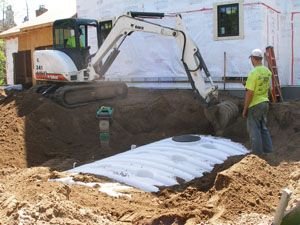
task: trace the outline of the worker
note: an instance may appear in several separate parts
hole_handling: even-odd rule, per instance
[[[70,36],[67,40],[66,45],[67,48],[76,48],[76,40],[75,35]],[[79,29],[79,34],[80,48],[83,48],[84,47],[84,43],[82,39],[82,34],[83,34],[81,29]]]
[[[272,142],[270,134],[268,129],[266,125],[267,121],[267,115],[269,108],[269,100],[268,96],[270,87],[271,75],[272,74],[269,69],[262,65],[263,55],[262,51],[259,49],[254,49],[249,57],[254,68],[249,72],[248,77],[246,83],[246,92],[245,96],[243,112],[242,114],[244,118],[247,118],[247,129],[250,139],[251,149],[254,154],[260,155],[264,155],[264,153],[272,153]]]

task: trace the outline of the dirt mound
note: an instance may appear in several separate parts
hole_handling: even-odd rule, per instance
[[[2,218],[0,224],[13,224],[17,221],[20,224],[37,224],[37,222],[47,222],[50,224],[113,224],[104,216],[98,215],[98,211],[87,207],[82,207],[77,203],[70,200],[71,192],[72,192],[70,187],[66,185],[58,183],[48,183],[47,181],[51,174],[48,168],[32,168],[34,169],[18,170],[8,176],[12,179],[6,181],[5,186],[8,190],[4,188],[0,192],[1,208],[0,217]],[[19,185],[15,186],[17,182]]]
[[[231,218],[235,215],[238,215],[244,213],[255,213],[268,214],[273,212],[278,202],[278,199],[281,188],[287,186],[287,181],[289,176],[292,171],[288,169],[272,167],[265,161],[253,155],[250,155],[242,160],[242,161],[234,165],[228,170],[219,173],[216,178],[214,188],[214,190],[218,197],[217,204],[219,207],[226,208],[230,208],[230,211],[224,213],[223,218]],[[300,169],[300,166],[295,168]]]
[[[209,174],[184,184],[168,188],[163,188],[158,194],[146,193],[134,189],[128,192],[132,198],[114,198],[98,191],[97,187],[73,186],[55,182],[48,182],[48,179],[67,176],[62,171],[73,167],[74,163],[78,165],[115,154],[130,149],[131,144],[142,145],[171,136],[190,133],[203,134],[213,134],[213,128],[204,116],[203,107],[190,91],[178,90],[165,91],[130,89],[127,98],[122,100],[109,100],[73,109],[66,109],[46,98],[28,91],[14,94],[0,101],[0,207],[0,224],[139,224],[198,224],[202,222],[209,224],[269,224],[280,196],[280,190],[284,187],[288,187],[294,192],[290,207],[298,202],[300,198],[299,172],[300,168],[299,136],[300,102],[296,101],[271,105],[269,124],[274,144],[275,155],[262,159],[252,155],[244,157],[234,157],[219,165]],[[111,145],[109,148],[100,146],[98,121],[96,117],[96,109],[102,105],[114,107],[113,122],[111,128]],[[245,120],[240,117],[224,132],[225,136],[248,146]],[[107,179],[85,175],[81,175],[74,178],[83,182],[107,182]],[[242,100],[234,99],[241,105]]]
[[[12,224],[16,222],[24,224],[37,224],[37,222],[47,224],[180,224],[194,224],[209,221],[209,224],[225,224],[229,221],[237,221],[241,218],[245,221],[254,221],[261,217],[262,222],[268,222],[270,217],[265,216],[274,214],[274,208],[278,204],[281,187],[289,186],[300,198],[300,192],[291,187],[297,187],[299,180],[290,179],[294,171],[300,171],[300,163],[287,164],[272,168],[266,161],[252,155],[249,155],[225,171],[218,173],[213,186],[206,192],[200,191],[201,187],[196,181],[180,191],[173,189],[163,189],[159,194],[144,193],[134,189],[128,192],[132,198],[121,197],[116,199],[98,191],[97,187],[71,186],[56,182],[48,182],[49,178],[65,177],[66,173],[56,172],[44,167],[37,167],[29,169],[1,169],[1,179],[0,195],[1,205],[0,216],[5,219],[0,222],[4,224]],[[85,182],[105,182],[106,180],[86,175],[80,175],[75,179]],[[229,224],[240,224],[232,222]],[[254,166],[258,170],[253,170]]]

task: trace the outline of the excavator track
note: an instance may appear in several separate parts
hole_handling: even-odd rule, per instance
[[[57,89],[51,97],[55,101],[59,104],[67,108],[72,108],[82,106],[90,103],[95,102],[102,100],[115,98],[118,97],[123,98],[127,96],[128,89],[126,83],[122,82],[112,81],[98,81],[100,82],[69,85],[63,86]]]

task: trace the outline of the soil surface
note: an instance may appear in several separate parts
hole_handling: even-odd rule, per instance
[[[74,161],[78,166],[128,150],[132,144],[140,146],[160,139],[183,134],[214,134],[214,129],[204,115],[204,107],[190,90],[143,90],[130,88],[127,98],[108,100],[72,109],[67,109],[40,95],[27,91],[9,94],[9,96],[0,98],[0,225],[21,224],[182,224],[271,224],[280,196],[281,191],[285,186],[294,192],[288,207],[292,207],[300,201],[300,101],[271,104],[269,116],[269,125],[274,147],[274,154],[260,157],[251,154],[228,159],[224,164],[216,166],[212,172],[202,177],[180,185],[161,189],[159,193],[147,193],[134,189],[126,192],[132,197],[112,197],[98,191],[98,187],[88,187],[47,181],[53,178],[66,177],[66,170],[73,167]],[[114,109],[110,135],[110,147],[101,146],[99,138],[99,122],[96,115],[97,108],[103,105],[110,106]],[[245,120],[240,116],[221,134],[225,137],[249,147]],[[84,182],[107,182],[107,178],[76,174],[75,179]],[[231,100],[242,106],[242,100],[222,94],[221,98]]]

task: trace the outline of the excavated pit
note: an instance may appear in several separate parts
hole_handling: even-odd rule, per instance
[[[75,162],[80,165],[100,159],[128,150],[133,144],[139,146],[169,137],[187,134],[215,134],[214,126],[206,119],[203,106],[190,90],[143,90],[130,88],[126,99],[107,100],[72,109],[65,108],[40,95],[28,92],[12,93],[9,97],[0,100],[0,167],[0,199],[7,207],[0,209],[0,217],[5,218],[4,224],[13,224],[16,220],[20,222],[23,214],[28,220],[49,222],[60,224],[67,222],[74,224],[93,224],[97,223],[116,224],[194,224],[211,220],[219,224],[223,221],[239,224],[250,220],[257,221],[261,214],[269,216],[278,202],[281,188],[289,185],[295,188],[294,203],[299,199],[300,193],[298,181],[292,173],[300,170],[299,137],[300,105],[299,101],[270,105],[269,125],[273,140],[275,153],[273,158],[260,159],[251,155],[234,157],[215,167],[212,172],[198,179],[168,188],[163,188],[155,195],[134,191],[131,200],[111,198],[99,193],[95,188],[78,187],[46,182],[50,178],[63,176],[62,171],[72,168]],[[111,106],[114,110],[110,136],[110,147],[101,147],[99,137],[99,122],[96,116],[97,108],[102,105]],[[245,120],[240,116],[221,134],[225,137],[248,146],[248,139]],[[95,180],[107,182],[106,178],[81,175],[81,180]],[[235,101],[241,110],[242,100],[225,95],[220,98]],[[39,213],[39,220],[35,219]],[[41,211],[38,207],[46,209]],[[252,213],[258,213],[256,217]],[[54,203],[60,201],[59,205]]]

